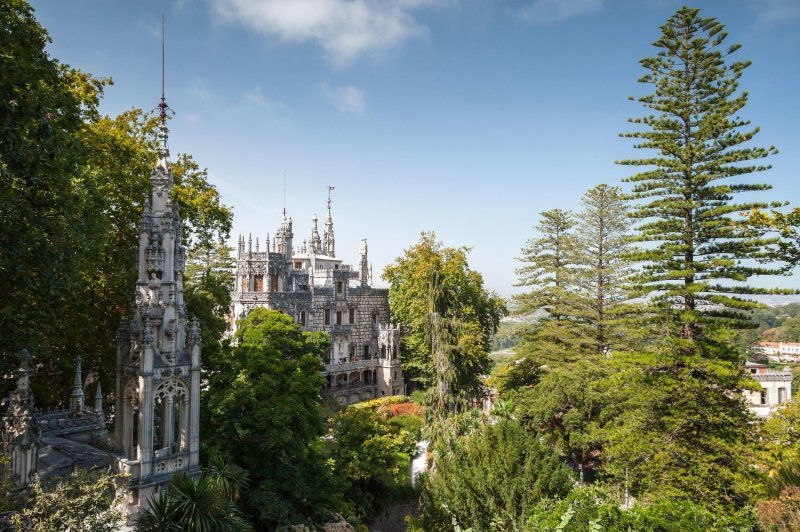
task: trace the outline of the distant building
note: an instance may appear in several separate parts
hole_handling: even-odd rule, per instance
[[[271,243],[268,234],[262,249],[258,239],[240,237],[238,243],[235,287],[232,293],[232,328],[254,308],[263,307],[284,312],[295,320],[303,331],[325,331],[331,336],[332,348],[325,362],[326,391],[334,395],[341,404],[349,404],[378,397],[405,393],[404,381],[400,363],[399,328],[391,323],[388,290],[370,287],[370,272],[366,239],[361,241],[359,270],[354,269],[336,258],[331,202],[329,197],[323,238],[319,236],[317,215],[312,218],[312,228],[308,239],[300,247],[293,247],[293,223],[284,210],[283,219]]]
[[[745,372],[762,386],[761,391],[745,391],[745,395],[749,403],[749,410],[759,418],[769,417],[779,406],[789,400],[792,396],[792,371],[788,368],[777,370],[769,369],[767,365],[748,361],[745,365]]]
[[[800,362],[800,343],[786,342],[770,342],[764,341],[759,343],[756,351],[766,356],[770,362]]]

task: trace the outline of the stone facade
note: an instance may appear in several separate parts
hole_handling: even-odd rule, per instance
[[[255,307],[264,307],[283,312],[294,318],[303,331],[326,331],[331,337],[332,347],[329,356],[325,361],[326,393],[331,393],[341,404],[349,404],[372,398],[405,393],[399,354],[399,328],[391,323],[388,290],[370,287],[367,242],[362,240],[360,248],[360,262],[358,271],[336,258],[330,197],[323,239],[319,236],[316,215],[312,218],[312,229],[309,237],[300,247],[293,247],[293,222],[285,214],[270,248],[269,234],[264,242],[266,248],[261,250],[259,240],[239,238],[235,286],[232,295],[232,327]]]
[[[787,367],[780,370],[771,369],[765,364],[747,361],[745,365],[745,373],[759,383],[763,389],[759,391],[746,390],[744,394],[748,402],[748,408],[753,414],[762,419],[768,417],[792,397],[792,385],[793,375],[791,370]]]

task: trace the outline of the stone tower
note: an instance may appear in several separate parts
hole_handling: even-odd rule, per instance
[[[181,243],[181,222],[177,205],[172,203],[173,177],[168,160],[166,116],[167,107],[162,94],[161,105],[161,123],[158,135],[158,159],[150,177],[151,186],[139,224],[138,278],[131,318],[123,321],[120,327],[117,346],[115,444],[121,456],[119,460],[120,469],[130,475],[132,508],[146,507],[148,500],[179,471],[192,475],[199,474],[200,329],[197,320],[187,321],[183,298],[183,283],[185,250]]]

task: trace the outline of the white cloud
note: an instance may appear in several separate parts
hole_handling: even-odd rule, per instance
[[[768,24],[777,24],[797,21],[800,17],[800,0],[751,0],[751,8],[755,13],[757,18],[761,23]]]
[[[289,109],[286,105],[281,102],[273,101],[268,99],[264,96],[260,87],[255,87],[245,92],[243,97],[244,101],[248,106],[270,112],[272,112]]]
[[[573,17],[580,16],[601,10],[604,6],[604,0],[533,0],[521,10],[521,14],[524,19],[532,22],[541,23],[550,23]]]
[[[321,87],[321,92],[324,98],[331,102],[338,111],[345,113],[349,113],[359,115],[363,114],[365,107],[364,95],[363,91],[353,86],[330,87],[327,83],[323,83]]]
[[[398,45],[409,38],[427,34],[427,29],[416,21],[412,15],[413,10],[421,7],[449,3],[453,0],[217,0],[212,3],[214,11],[223,21],[241,24],[266,35],[275,36],[283,41],[296,43],[317,42],[335,62],[341,65],[349,63],[363,54],[383,51]]]

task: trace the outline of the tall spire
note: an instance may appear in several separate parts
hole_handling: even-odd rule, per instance
[[[323,250],[325,254],[331,257],[335,257],[335,242],[333,228],[333,223],[331,209],[331,193],[335,188],[335,186],[328,185],[327,218],[325,223],[325,227],[323,241]]]
[[[312,227],[311,234],[309,242],[309,247],[312,252],[316,253],[323,252],[322,245],[318,230],[318,219],[316,213],[312,218]]]
[[[167,159],[169,155],[168,146],[168,135],[167,120],[174,115],[174,111],[168,106],[165,96],[165,30],[164,17],[162,14],[162,58],[161,95],[160,102],[157,107],[160,121],[159,130],[157,135],[158,139],[157,149],[158,157],[158,166],[163,166],[166,170],[167,166]]]

